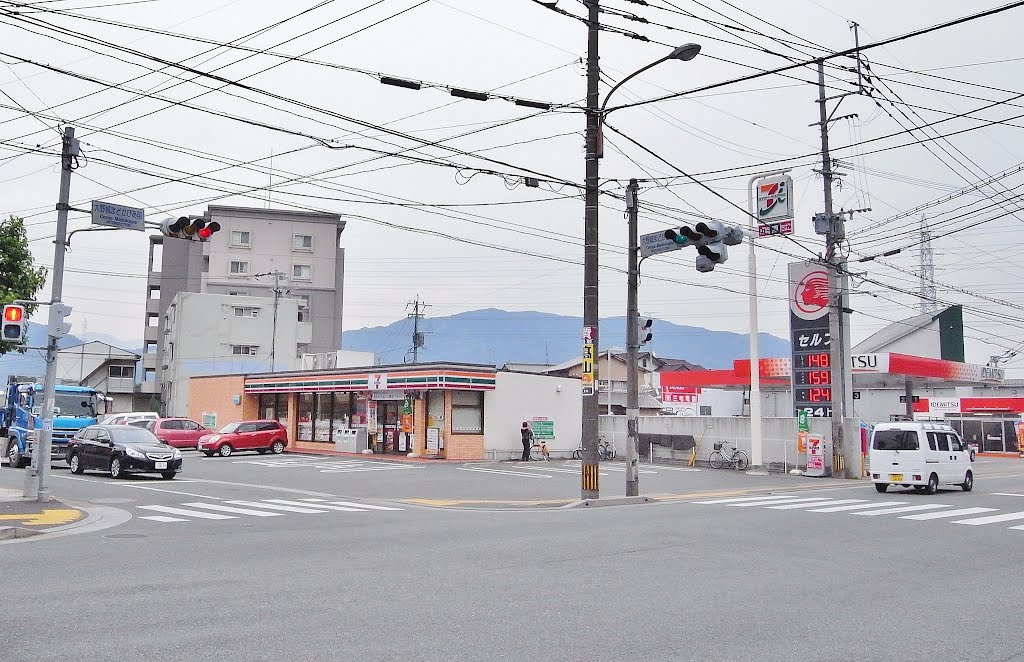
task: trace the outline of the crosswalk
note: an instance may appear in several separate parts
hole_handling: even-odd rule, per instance
[[[299,499],[225,500],[193,501],[181,503],[174,506],[160,505],[141,505],[136,507],[148,514],[138,515],[139,519],[162,523],[173,523],[197,520],[231,520],[250,517],[264,518],[285,516],[291,514],[313,515],[335,512],[358,513],[388,511],[400,511],[405,509],[396,507],[319,498],[301,498]]]
[[[873,501],[868,499],[809,496],[789,494],[715,498],[690,501],[691,504],[705,506],[720,506],[732,508],[762,508],[766,510],[802,510],[809,513],[831,513],[870,517],[894,516],[899,519],[914,521],[938,521],[962,525],[979,526],[1024,520],[1024,511],[1014,512],[998,512],[999,508],[984,506],[958,507],[949,503],[913,503],[909,501]],[[1024,524],[1007,527],[1014,530],[1024,530]]]
[[[499,466],[474,464],[458,467],[458,470],[476,473],[481,473],[514,478],[541,479],[549,479],[557,477],[572,477],[579,479],[581,473],[580,462],[527,462],[503,463]],[[638,473],[642,475],[653,475],[661,472],[700,472],[699,468],[675,467],[670,467],[658,465],[639,467]],[[601,463],[599,467],[599,476],[607,476],[611,473],[624,473],[626,469],[623,463]]]
[[[405,463],[381,461],[375,460],[371,461],[355,459],[347,459],[331,460],[320,458],[299,457],[295,458],[284,457],[283,458],[249,459],[234,460],[234,464],[245,464],[273,468],[297,468],[314,469],[322,473],[329,474],[421,469],[424,467]]]

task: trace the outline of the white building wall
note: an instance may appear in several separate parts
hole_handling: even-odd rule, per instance
[[[231,296],[180,292],[168,310],[166,324],[167,329],[163,391],[167,416],[186,416],[189,376],[198,375],[223,374],[293,369],[296,361],[296,322],[298,310],[297,300],[282,298],[278,301],[275,357],[271,367],[271,346],[273,337],[273,298]],[[235,317],[235,307],[259,309],[258,317]],[[237,355],[233,353],[233,346],[257,346],[256,355]]]
[[[930,324],[884,347],[881,351],[933,358],[941,358],[940,327],[938,320],[933,320]]]
[[[485,455],[502,459],[521,455],[522,448],[520,429],[523,422],[536,417],[546,417],[554,422],[555,439],[548,442],[553,455],[569,454],[579,446],[581,437],[582,403],[581,383],[579,379],[499,371],[496,375],[496,389],[485,393]]]

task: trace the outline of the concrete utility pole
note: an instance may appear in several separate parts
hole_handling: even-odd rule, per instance
[[[599,177],[598,142],[600,117],[599,104],[599,88],[600,76],[598,48],[599,40],[599,0],[583,0],[588,9],[588,53],[587,58],[585,203],[584,236],[584,280],[583,325],[589,333],[587,343],[599,349],[598,310],[599,298],[598,293],[599,271],[598,233]],[[582,419],[581,440],[582,444],[581,499],[599,499],[598,444],[598,433],[599,411],[598,388],[582,396]]]
[[[638,283],[639,277],[638,254],[638,183],[636,179],[631,179],[626,192],[626,201],[628,221],[628,280],[626,334],[627,342],[627,402],[626,406],[627,420],[626,467],[625,476],[625,496],[638,496],[639,492],[638,464],[639,458],[638,418],[639,414],[638,364],[639,337]]]
[[[285,276],[284,272],[277,270],[257,274],[253,277],[274,276],[272,319],[272,336],[270,358],[270,371],[274,372],[276,368],[276,331],[277,325],[280,290],[280,279]]]
[[[26,485],[25,496],[30,496],[32,477],[37,479],[35,489],[37,502],[48,502],[50,494],[49,483],[54,412],[58,325],[63,324],[63,317],[57,312],[62,308],[61,303],[71,179],[74,161],[79,153],[78,141],[74,138],[75,130],[72,126],[64,129],[62,144],[61,171],[56,231],[54,243],[55,247],[52,276],[52,287],[49,317],[42,414],[43,426],[40,437],[35,445],[30,465],[26,470]]]
[[[833,457],[844,457],[843,416],[845,405],[845,375],[848,358],[843,353],[843,336],[841,319],[843,298],[840,287],[841,260],[837,259],[836,248],[845,238],[845,223],[842,215],[835,215],[833,209],[832,186],[834,175],[829,154],[827,101],[824,74],[824,60],[817,62],[819,94],[819,122],[822,150],[822,168],[825,214],[828,221],[828,231],[826,235],[826,264],[828,271],[830,354],[831,408],[831,419],[833,450]],[[833,470],[834,475],[841,477],[847,476],[845,467],[839,471]]]
[[[407,316],[413,318],[413,329],[412,346],[411,350],[413,357],[412,364],[418,363],[418,356],[419,348],[424,345],[424,336],[418,329],[418,325],[420,318],[424,317],[425,313],[423,312],[427,306],[421,303],[418,294],[414,301],[407,304],[407,309],[411,304],[413,307],[413,313]]]

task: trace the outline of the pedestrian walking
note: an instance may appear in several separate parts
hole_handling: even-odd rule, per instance
[[[522,442],[523,448],[522,461],[529,461],[530,457],[530,451],[534,438],[532,430],[527,422],[523,422],[521,429]]]

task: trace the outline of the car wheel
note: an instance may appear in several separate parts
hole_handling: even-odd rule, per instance
[[[111,461],[109,471],[111,478],[117,479],[123,477],[123,470],[120,458],[114,457]]]
[[[7,455],[9,466],[16,469],[21,467],[22,458],[17,444],[15,440],[11,439],[9,442]]]
[[[885,493],[888,487],[888,484],[882,483],[875,483],[874,485],[877,492],[881,493]]]
[[[285,446],[284,442],[280,440],[275,440],[272,444],[270,448],[271,452],[275,454],[280,454],[284,452]]]
[[[162,478],[166,480],[170,480],[174,478],[176,474],[176,472],[172,471],[167,471],[161,473]]]
[[[925,486],[919,485],[915,485],[914,488],[916,492],[922,492],[925,490]]]
[[[84,466],[81,461],[80,455],[77,453],[73,453],[69,459],[68,464],[69,464],[71,473],[79,475],[84,473]]]
[[[965,479],[963,483],[961,483],[962,490],[965,492],[970,492],[973,488],[973,474],[971,471],[967,471],[965,475]]]
[[[230,444],[226,443],[221,445],[218,451],[221,457],[229,457],[233,452],[233,448]]]
[[[927,487],[926,485],[925,490],[926,494],[933,495],[937,493],[938,489],[938,478],[936,474],[932,473],[929,477]]]

